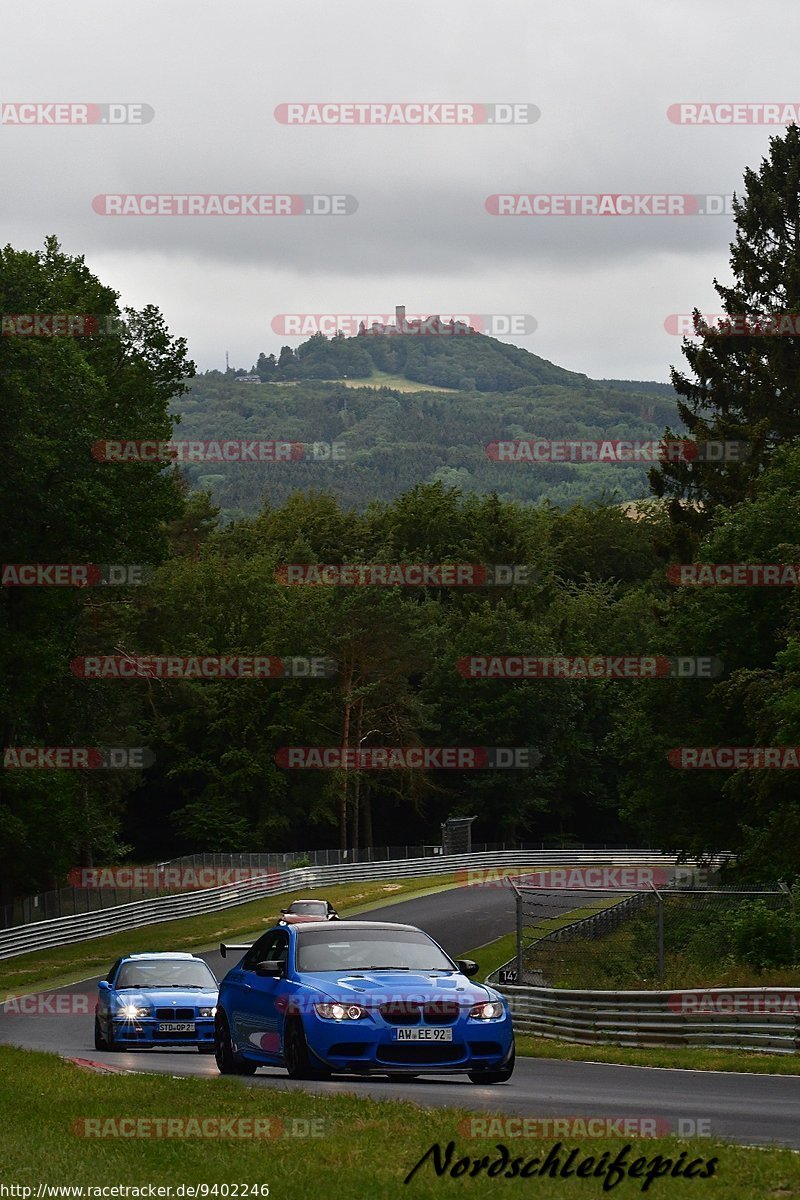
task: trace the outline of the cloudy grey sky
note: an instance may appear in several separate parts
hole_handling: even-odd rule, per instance
[[[760,163],[775,127],[679,126],[667,120],[668,105],[682,101],[796,101],[799,11],[795,0],[774,0],[762,7],[739,0],[574,0],[252,0],[144,0],[124,5],[98,0],[43,0],[13,7],[5,0],[0,48],[0,102],[45,101],[144,102],[156,110],[146,126],[0,127],[3,169],[1,241],[33,250],[52,232],[132,305],[158,304],[175,332],[185,335],[200,369],[223,366],[226,348],[234,365],[250,366],[259,351],[277,351],[285,339],[271,332],[272,318],[281,313],[383,313],[404,302],[410,313],[533,313],[539,328],[517,343],[568,368],[597,377],[667,379],[669,364],[680,361],[679,339],[663,330],[667,314],[718,310],[710,281],[727,278],[730,217],[491,217],[483,205],[491,193],[730,193],[740,188],[743,169]],[[538,123],[508,127],[311,127],[277,124],[272,111],[284,101],[527,101],[542,110]],[[92,211],[96,193],[348,193],[358,198],[357,214],[338,218],[204,217],[105,217]]]

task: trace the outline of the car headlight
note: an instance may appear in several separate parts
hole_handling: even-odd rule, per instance
[[[504,1007],[502,1002],[498,1001],[480,1003],[471,1007],[469,1014],[470,1018],[482,1020],[496,1019],[502,1017],[504,1013]]]
[[[362,1019],[368,1015],[367,1010],[359,1005],[346,1005],[339,1003],[321,1002],[314,1005],[316,1013],[321,1017],[338,1021]]]
[[[151,1011],[147,1008],[141,1007],[131,1004],[123,1005],[119,1010],[118,1015],[128,1020],[133,1020],[149,1016]]]
[[[204,1007],[198,1009],[198,1015],[205,1018],[214,1017],[216,1013],[216,1006],[212,1007]]]

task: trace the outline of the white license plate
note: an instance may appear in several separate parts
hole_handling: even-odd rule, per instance
[[[445,1042],[453,1042],[453,1032],[451,1028],[431,1027],[412,1027],[410,1028],[398,1028],[395,1032],[395,1040],[402,1041]]]
[[[196,1026],[194,1022],[163,1022],[159,1024],[159,1032],[196,1032]]]

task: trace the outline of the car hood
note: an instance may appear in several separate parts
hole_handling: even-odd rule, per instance
[[[378,1003],[390,1000],[417,1000],[421,1002],[453,1000],[465,1006],[495,998],[495,993],[489,988],[476,984],[459,974],[440,976],[423,972],[388,971],[324,972],[303,975],[302,980],[305,985],[329,999],[349,1003]]]
[[[141,1007],[193,1007],[197,1006],[212,1007],[217,1003],[218,992],[214,989],[194,990],[183,991],[178,989],[131,989],[115,993],[115,999],[118,1005],[132,1004]]]

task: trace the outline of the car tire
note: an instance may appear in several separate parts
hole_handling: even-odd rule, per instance
[[[301,1080],[328,1078],[330,1071],[312,1061],[312,1056],[308,1046],[302,1021],[298,1016],[287,1020],[285,1024],[283,1051],[284,1065],[290,1078]]]
[[[107,1040],[102,1031],[102,1028],[98,1017],[96,1014],[94,1025],[94,1048],[99,1051],[107,1050],[110,1048]]]
[[[224,1075],[253,1075],[257,1069],[257,1064],[242,1059],[234,1052],[227,1020],[224,1014],[218,1013],[215,1019],[215,1028],[214,1051],[217,1066],[220,1073]]]
[[[512,1045],[511,1055],[507,1063],[503,1068],[493,1071],[472,1071],[468,1073],[469,1080],[476,1084],[497,1084],[507,1082],[511,1077],[514,1071],[515,1063],[515,1047]]]

